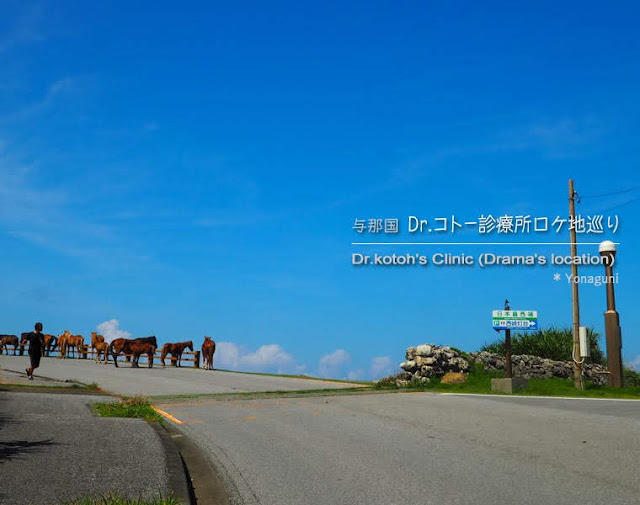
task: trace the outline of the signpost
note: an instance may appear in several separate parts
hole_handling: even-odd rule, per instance
[[[494,310],[492,314],[493,322],[493,328],[496,330],[509,330],[513,329],[522,330],[538,330],[538,318],[537,311],[525,310]]]
[[[505,300],[504,310],[496,310],[492,311],[493,327],[495,331],[505,330],[505,365],[506,379],[492,379],[492,390],[498,390],[504,392],[512,393],[519,387],[526,387],[527,379],[513,379],[512,371],[511,350],[511,330],[538,330],[538,316],[537,311],[527,310],[510,310],[509,301]]]

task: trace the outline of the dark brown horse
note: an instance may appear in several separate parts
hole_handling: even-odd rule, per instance
[[[8,356],[9,352],[8,346],[11,345],[14,347],[14,357],[16,354],[19,343],[17,335],[0,335],[0,353],[3,348]]]
[[[152,344],[154,353],[157,346],[157,341],[155,336],[154,336],[135,339],[129,339],[121,338],[115,339],[109,344],[107,352],[113,357],[115,367],[118,367],[117,360],[118,355],[123,352],[126,354],[134,354],[132,347],[133,344]],[[153,361],[153,354],[151,354],[150,363],[149,367],[151,368]],[[132,367],[137,365],[137,361],[134,365],[132,362]],[[138,359],[141,353],[142,355],[142,350],[138,356]]]
[[[215,341],[212,340],[211,337],[206,336],[203,343],[201,348],[202,354],[203,364],[203,368],[207,370],[213,370],[213,356],[215,352]]]
[[[20,337],[19,352],[19,356],[23,356],[25,348],[29,340],[30,335],[31,336],[32,332],[23,332]]]
[[[162,348],[161,355],[161,362],[164,367],[165,365],[165,358],[169,353],[171,356],[171,361],[173,366],[181,366],[181,358],[184,351],[187,347],[191,351],[193,351],[193,341],[186,341],[185,342],[175,343],[165,343]]]
[[[139,359],[142,354],[147,354],[148,364],[148,368],[152,368],[153,364],[156,347],[153,343],[133,343],[128,346],[129,353],[133,354],[132,367],[139,367]]]

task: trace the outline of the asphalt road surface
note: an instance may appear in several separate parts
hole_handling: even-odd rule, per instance
[[[169,480],[165,451],[158,436],[150,425],[140,419],[100,418],[93,415],[88,404],[99,401],[109,401],[109,397],[11,392],[0,392],[0,467],[2,482],[0,486],[0,505],[57,505],[88,496],[98,497],[112,492],[134,499],[141,497],[153,499],[170,494]]]
[[[144,395],[148,396],[165,395],[250,392],[257,391],[279,391],[353,387],[353,384],[305,379],[297,379],[227,372],[216,370],[210,371],[188,367],[179,368],[168,366],[155,365],[151,369],[144,367],[132,369],[128,363],[122,363],[118,369],[112,363],[105,365],[96,363],[92,360],[52,358],[42,358],[40,367],[34,373],[37,379],[65,381],[72,379],[87,384],[95,382],[103,389],[113,393],[125,395]],[[26,355],[22,357],[2,355],[0,359],[0,367],[4,372],[0,377],[5,377],[6,382],[23,382],[28,385],[24,371],[29,365],[29,359]]]
[[[200,400],[158,404],[160,408],[184,423],[179,428],[200,444],[223,478],[233,504],[318,505],[497,504],[620,504],[628,505],[640,502],[640,402],[466,396],[416,393],[226,401]]]

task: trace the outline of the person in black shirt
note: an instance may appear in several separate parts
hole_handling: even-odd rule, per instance
[[[43,327],[42,323],[38,322],[35,325],[35,331],[29,334],[26,338],[30,344],[28,354],[29,354],[31,366],[26,369],[27,377],[31,380],[33,380],[33,373],[34,369],[38,368],[40,363],[40,359],[43,353],[44,347],[44,338],[42,332]]]

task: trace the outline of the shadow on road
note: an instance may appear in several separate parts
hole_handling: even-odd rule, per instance
[[[46,447],[54,445],[58,445],[51,439],[45,439],[47,440],[35,441],[16,440],[14,441],[0,441],[0,464],[10,460],[24,453],[34,453],[41,452]]]

